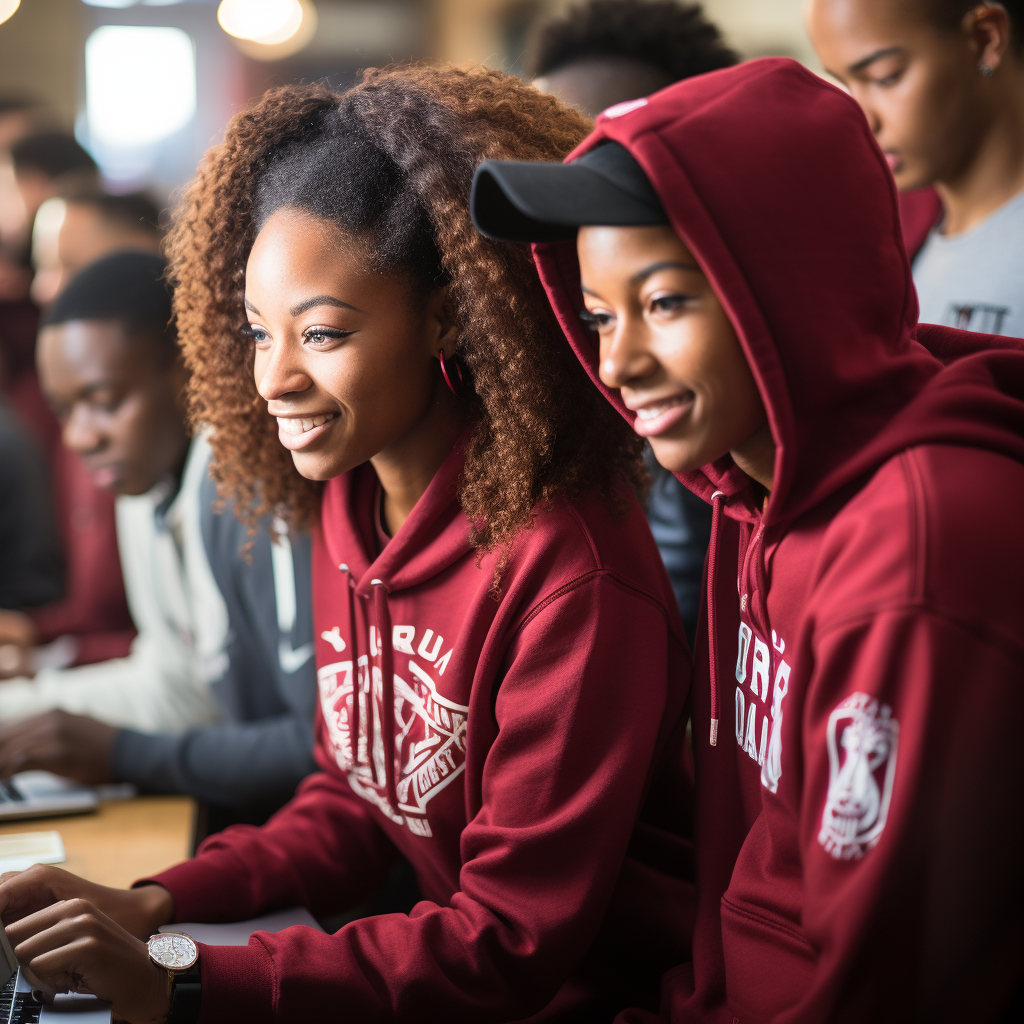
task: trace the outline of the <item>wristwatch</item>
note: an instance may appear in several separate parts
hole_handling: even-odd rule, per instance
[[[168,971],[171,994],[169,1011],[166,1024],[194,1024],[198,1019],[201,997],[198,947],[191,937],[182,933],[165,932],[153,935],[148,941],[148,950],[151,961]]]

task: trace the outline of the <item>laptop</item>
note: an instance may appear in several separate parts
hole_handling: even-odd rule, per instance
[[[109,1005],[93,997],[73,994],[58,995],[52,1004],[44,1004],[33,996],[31,987],[23,976],[3,927],[0,923],[0,1020],[0,1024],[57,1024],[61,1021],[73,1018],[75,1024],[111,1024],[111,1011]]]
[[[95,790],[68,779],[43,771],[28,771],[0,780],[0,823],[11,820],[58,815],[78,814],[93,811],[97,808],[99,797]],[[0,1024],[6,1024],[1,1013]]]

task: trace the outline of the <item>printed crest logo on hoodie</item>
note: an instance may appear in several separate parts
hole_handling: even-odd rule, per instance
[[[443,653],[444,636],[429,627],[418,633],[413,625],[395,625],[392,630],[392,645],[396,658],[393,700],[395,776],[398,807],[393,809],[387,800],[386,757],[382,721],[384,695],[380,668],[368,662],[379,653],[376,627],[370,626],[370,654],[357,657],[358,672],[354,673],[352,659],[325,664],[317,671],[321,706],[336,763],[346,774],[354,792],[375,805],[395,823],[405,825],[414,834],[429,837],[432,833],[425,814],[428,802],[464,771],[468,708],[439,694],[436,677],[442,677],[453,653],[452,648]],[[320,634],[339,654],[346,648],[339,626]],[[404,672],[398,670],[397,655],[408,656]],[[358,693],[358,716],[353,714],[354,688]],[[352,720],[359,720],[354,750]]]
[[[844,700],[830,714],[826,736],[829,760],[830,780],[818,840],[828,853],[840,860],[859,859],[878,842],[886,823],[895,774],[899,727],[890,707],[859,691]]]

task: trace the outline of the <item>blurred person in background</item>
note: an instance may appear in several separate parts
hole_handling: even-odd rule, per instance
[[[37,211],[44,201],[72,188],[97,188],[99,181],[96,163],[89,154],[70,133],[59,131],[45,131],[24,136],[14,141],[9,148],[17,188],[23,203],[26,227],[30,230]],[[26,232],[25,243],[29,240]]]
[[[30,294],[39,307],[48,306],[79,271],[101,257],[117,251],[159,252],[163,234],[160,227],[160,212],[153,200],[143,192],[115,195],[93,190],[78,190],[49,200],[40,208],[33,233],[32,261],[35,271]],[[40,222],[49,208],[54,212],[46,224]]]
[[[52,505],[45,463],[34,444],[0,398],[0,621],[11,619],[16,624],[21,617],[10,613],[53,601],[61,596],[63,585],[63,566],[52,513]],[[14,624],[13,643],[0,641],[0,671],[12,674],[25,667],[28,636],[18,632]]]
[[[675,82],[737,63],[739,56],[726,45],[718,28],[706,19],[699,4],[678,3],[673,0],[591,0],[568,9],[562,16],[538,23],[527,44],[529,73],[537,87],[581,109],[591,118],[612,105],[646,96]]]
[[[739,56],[725,44],[719,29],[704,17],[701,5],[665,0],[591,0],[573,7],[559,17],[539,22],[531,34],[527,52],[534,85],[581,109],[592,118],[608,107],[648,95],[678,81],[738,63]],[[645,461],[653,481],[647,505],[648,520],[673,585],[691,646],[696,634],[704,560],[710,537],[711,508],[656,462],[649,446],[645,446]]]
[[[51,438],[49,454],[57,521],[65,553],[65,595],[60,601],[17,616],[0,616],[0,642],[31,647],[62,641],[62,647],[51,649],[46,658],[80,666],[126,655],[135,632],[125,599],[116,535],[113,494],[96,487],[76,455],[65,448],[58,436]],[[158,252],[162,237],[157,206],[145,194],[111,195],[92,189],[72,188],[66,195],[46,199],[37,211],[33,235],[33,260],[37,270],[31,286],[32,298],[42,307],[53,301],[76,271],[100,257],[116,251]],[[42,399],[33,367],[24,373],[20,394],[34,398],[30,416],[44,440],[57,423]],[[17,672],[0,661],[0,675],[23,674],[32,662],[27,655],[20,659]]]
[[[69,188],[98,187],[97,168],[92,158],[68,132],[46,130],[16,138],[9,146],[9,173],[0,176],[0,210],[20,209],[20,222],[8,224],[2,243],[10,264],[19,268],[19,272],[2,274],[0,280],[8,283],[7,308],[0,309],[0,384],[11,405],[29,427],[47,457],[58,442],[59,430],[40,395],[34,364],[35,337],[38,324],[38,312],[30,300],[30,238],[37,211],[46,200]],[[21,121],[15,121],[12,132]]]
[[[162,257],[122,252],[93,263],[79,274],[50,308],[40,335],[39,365],[44,387],[63,424],[65,444],[83,460],[99,486],[117,493],[118,535],[130,604],[140,631],[128,657],[72,670],[41,670],[34,679],[0,683],[0,718],[12,723],[0,729],[0,777],[37,767],[89,782],[132,782],[150,791],[190,793],[214,806],[218,820],[262,820],[289,798],[297,783],[314,768],[312,724],[316,688],[313,660],[309,537],[285,535],[273,546],[266,528],[254,536],[249,562],[244,555],[249,532],[231,513],[215,514],[216,486],[207,473],[210,450],[203,434],[188,442],[182,402],[187,375],[180,358]]]
[[[0,95],[0,322],[3,318],[3,308],[7,302],[25,298],[29,271],[24,259],[28,227],[25,215],[24,204],[18,191],[10,151],[11,144],[34,131],[40,106],[29,97],[20,95]]]
[[[8,156],[11,145],[19,139],[32,134],[37,124],[40,111],[40,103],[29,96],[18,94],[0,95],[0,153]]]
[[[1024,337],[1024,0],[985,3],[957,0],[812,0],[807,5],[807,29],[820,59],[829,73],[847,88],[860,105],[904,195],[904,229],[920,306],[920,320],[979,332]]]

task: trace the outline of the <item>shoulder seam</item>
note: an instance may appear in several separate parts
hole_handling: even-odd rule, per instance
[[[525,614],[509,635],[509,642],[513,641],[540,613],[560,598],[601,577],[606,577],[614,584],[638,597],[657,609],[665,622],[669,634],[677,643],[681,642],[680,637],[662,602],[654,595],[624,580],[612,570],[607,568],[597,568],[572,578],[538,600]],[[689,650],[684,640],[684,649]]]
[[[898,600],[869,607],[864,607],[814,630],[814,641],[818,642],[831,634],[876,618],[880,615],[888,613],[920,613],[941,621],[972,636],[975,640],[992,647],[1004,650],[1009,655],[1016,658],[1024,656],[1024,638],[991,628],[989,624],[981,622],[970,622],[950,612],[931,606],[923,600]]]

